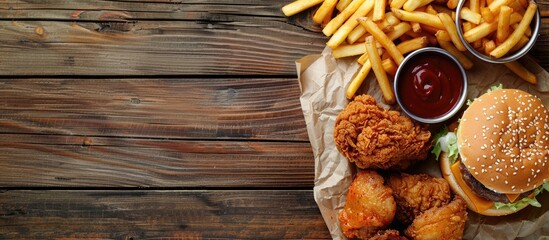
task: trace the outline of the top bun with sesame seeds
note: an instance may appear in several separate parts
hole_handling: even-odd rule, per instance
[[[441,154],[441,171],[455,193],[463,197],[471,210],[484,215],[495,216],[506,215],[519,211],[530,204],[536,206],[541,205],[535,198],[549,183],[549,119],[548,112],[540,99],[526,92],[515,89],[502,89],[489,92],[474,100],[464,113],[461,119],[456,133],[458,154],[457,159],[449,161],[448,153]]]
[[[517,194],[532,190],[543,184],[549,177],[549,123],[548,112],[541,101],[536,97],[526,92],[515,89],[502,89],[487,93],[476,99],[463,114],[457,136],[458,147],[462,162],[478,181],[482,183],[487,188],[500,193],[511,194]]]

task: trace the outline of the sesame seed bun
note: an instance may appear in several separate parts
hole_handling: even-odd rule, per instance
[[[490,92],[483,95],[476,99],[463,114],[457,135],[457,139],[461,160],[473,177],[489,189],[499,193],[512,194],[519,194],[537,188],[549,179],[549,124],[548,111],[538,98],[524,91],[513,89],[504,89]]]

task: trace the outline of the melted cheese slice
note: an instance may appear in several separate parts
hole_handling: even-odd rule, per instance
[[[508,198],[510,203],[511,203],[515,202],[520,195],[521,194],[506,194],[507,198]]]
[[[459,168],[460,161],[457,161],[456,163],[451,166],[451,170],[457,182],[460,186],[461,188],[474,205],[475,209],[475,211],[480,213],[485,211],[493,207],[494,203],[493,202],[480,197],[475,194],[472,190],[465,182],[463,179],[463,177]]]

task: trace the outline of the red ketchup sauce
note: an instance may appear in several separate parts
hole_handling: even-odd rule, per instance
[[[463,77],[459,68],[453,60],[446,56],[438,53],[422,53],[409,60],[404,67],[398,85],[398,89],[402,104],[407,110],[419,117],[426,118],[435,118],[443,115],[451,110],[457,103],[464,88],[463,83]]]

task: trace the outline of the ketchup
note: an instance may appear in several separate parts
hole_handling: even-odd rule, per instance
[[[463,77],[460,69],[453,60],[446,56],[438,53],[431,52],[419,54],[407,62],[403,69],[399,83],[398,88],[402,104],[407,110],[422,118],[435,118],[443,115],[450,111],[457,103],[464,89],[463,82]]]

